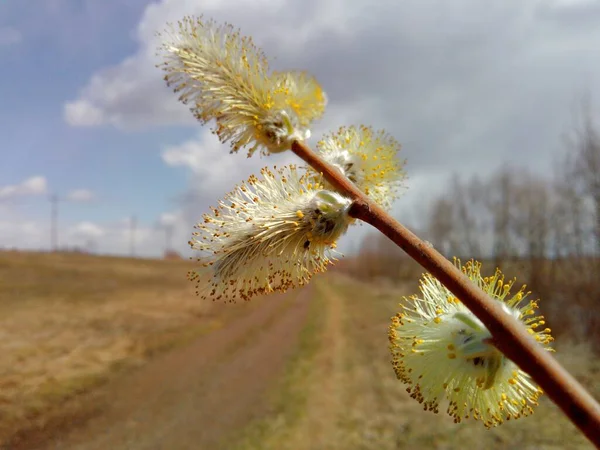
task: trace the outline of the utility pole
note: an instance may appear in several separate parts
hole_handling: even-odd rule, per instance
[[[131,217],[130,224],[130,255],[131,257],[135,257],[135,236],[137,223],[137,219],[135,215]]]
[[[171,247],[171,242],[174,229],[174,227],[171,223],[171,225],[165,225],[165,255],[170,251]]]
[[[92,238],[88,238],[85,243],[85,248],[88,254],[92,254],[95,252],[96,246],[96,241]]]
[[[58,249],[58,228],[57,224],[58,218],[58,206],[59,198],[56,194],[52,194],[49,199],[51,204],[51,251],[55,253]]]

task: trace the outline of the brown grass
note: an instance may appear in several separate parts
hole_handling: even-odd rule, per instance
[[[238,308],[202,303],[193,294],[193,286],[184,280],[190,264],[186,262],[102,258],[82,255],[0,253],[0,441],[34,422],[39,428],[53,408],[103,382],[113,373],[144,361],[154,354],[221,326],[226,320],[260,306],[262,299]],[[387,330],[389,319],[396,311],[399,297],[417,292],[419,268],[409,265],[410,281],[360,282],[339,272],[314,278],[314,299],[294,356],[271,394],[271,413],[242,430],[230,430],[239,442],[226,448],[267,450],[340,449],[466,448],[583,449],[593,448],[546,397],[532,417],[510,422],[490,431],[477,422],[468,421],[456,426],[449,417],[425,412],[405,391],[405,387],[394,378],[387,347]],[[591,391],[596,398],[600,397],[600,363],[585,344],[573,345],[559,337],[556,355]],[[394,269],[399,274],[403,269],[396,265]]]
[[[37,420],[43,420],[44,414],[61,402],[106,380],[109,375],[119,369],[142,363],[151,355],[221,325],[216,316],[209,315],[208,306],[193,295],[193,287],[185,278],[190,262],[100,257],[78,254],[48,254],[0,252],[0,441]]]
[[[484,275],[492,274],[497,267],[501,269],[507,279],[516,279],[516,286],[527,285],[527,290],[531,292],[531,298],[540,299],[541,312],[551,325],[555,337],[564,337],[571,340],[589,343],[593,352],[600,355],[600,280],[597,275],[600,268],[600,258],[569,257],[560,259],[508,258],[502,261],[482,260]],[[417,263],[400,254],[390,255],[374,252],[364,252],[359,256],[347,259],[342,265],[338,265],[338,270],[350,274],[360,280],[378,284],[393,285],[409,279],[417,280],[424,271]],[[468,260],[462,259],[463,264]]]
[[[316,279],[316,286],[321,324],[313,333],[316,349],[306,352],[296,365],[302,369],[291,367],[289,380],[279,391],[276,402],[281,406],[276,414],[250,427],[236,449],[296,450],[313,449],[411,449],[416,448],[439,449],[485,448],[496,449],[514,448],[527,449],[589,449],[594,448],[545,396],[533,416],[506,423],[492,430],[486,430],[480,422],[466,421],[457,426],[443,411],[438,415],[426,411],[406,393],[404,385],[397,381],[389,361],[387,334],[389,319],[396,311],[399,298],[417,290],[416,279],[394,288],[356,282],[341,275],[325,279]],[[575,345],[559,341],[556,355],[570,371],[583,382],[596,398],[600,397],[600,363],[585,345]],[[343,334],[334,338],[335,333]]]

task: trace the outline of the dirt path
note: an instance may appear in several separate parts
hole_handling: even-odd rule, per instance
[[[174,351],[155,360],[143,368],[109,385],[81,410],[83,417],[93,411],[94,415],[82,425],[69,431],[46,432],[40,435],[36,442],[22,443],[11,448],[22,450],[40,449],[104,450],[111,449],[157,450],[214,449],[235,430],[265,413],[269,407],[265,395],[279,375],[295,346],[297,337],[305,321],[310,294],[308,288],[285,296],[274,296],[247,315],[183,348]]]
[[[316,353],[312,372],[307,380],[306,392],[308,399],[306,406],[306,413],[293,432],[285,438],[285,443],[278,443],[279,448],[291,449],[334,449],[339,441],[341,431],[337,426],[340,412],[343,408],[343,401],[345,378],[344,363],[343,359],[346,349],[346,342],[343,327],[344,317],[343,300],[324,282],[319,288],[327,300],[324,309],[325,318],[319,351]]]

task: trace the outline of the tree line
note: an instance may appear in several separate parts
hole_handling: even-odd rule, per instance
[[[429,205],[424,223],[417,232],[449,258],[456,256],[464,260],[474,258],[486,262],[484,266],[491,272],[498,266],[506,274],[517,277],[518,283],[526,283],[533,294],[543,299],[543,309],[556,333],[570,333],[575,340],[592,339],[600,350],[600,129],[594,121],[590,108],[585,108],[580,123],[567,138],[565,151],[553,173],[548,176],[539,175],[526,168],[504,165],[490,177],[483,178],[477,175],[467,179],[454,175],[448,182],[447,189]],[[358,257],[351,266],[356,275],[370,279],[381,277],[401,279],[421,272],[403,253],[386,242],[386,238],[379,235],[369,235],[362,242]]]

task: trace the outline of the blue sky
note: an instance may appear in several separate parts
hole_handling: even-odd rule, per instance
[[[0,132],[3,137],[3,147],[0,162],[0,186],[16,185],[33,176],[43,176],[47,182],[47,192],[65,197],[75,189],[87,189],[94,195],[92,200],[65,203],[60,207],[61,228],[84,221],[105,225],[135,214],[141,226],[152,226],[162,213],[172,209],[178,194],[186,188],[186,174],[165,165],[161,158],[161,150],[171,143],[194,133],[193,129],[176,127],[160,127],[139,132],[118,130],[112,127],[88,128],[73,127],[64,120],[64,102],[77,96],[78,92],[95,72],[122,60],[135,51],[137,46],[131,35],[147,2],[108,2],[100,8],[92,8],[93,2],[42,2],[42,8],[28,6],[23,2],[9,1],[0,3],[0,29],[15,30],[15,36],[0,47],[3,64],[11,69],[0,72]],[[33,221],[48,221],[49,205],[45,195],[29,195],[16,198],[11,202],[19,217],[24,216]]]
[[[315,74],[331,98],[325,118],[312,132],[315,137],[340,125],[363,123],[388,130],[404,145],[401,156],[408,158],[409,189],[393,212],[405,222],[418,223],[430,200],[454,172],[484,177],[505,163],[518,164],[548,177],[563,148],[561,136],[572,127],[578,98],[588,91],[597,98],[600,80],[600,2],[595,0],[507,0],[483,5],[479,0],[431,0],[381,1],[374,6],[366,0],[165,0],[153,2],[137,0],[48,0],[32,2],[5,0],[0,3],[0,55],[5,69],[0,72],[0,132],[3,139],[0,155],[0,247],[49,248],[49,193],[74,198],[60,206],[60,243],[78,246],[90,241],[100,253],[128,253],[128,216],[138,216],[138,253],[156,257],[164,250],[164,233],[158,225],[175,227],[174,247],[183,253],[195,219],[235,184],[263,166],[294,161],[290,155],[248,160],[244,154],[232,155],[209,134],[209,127],[200,127],[164,85],[161,72],[155,68],[156,31],[187,14],[201,14],[236,25],[263,47],[277,69],[305,68]],[[348,236],[341,248],[348,248],[367,231],[365,226]]]

